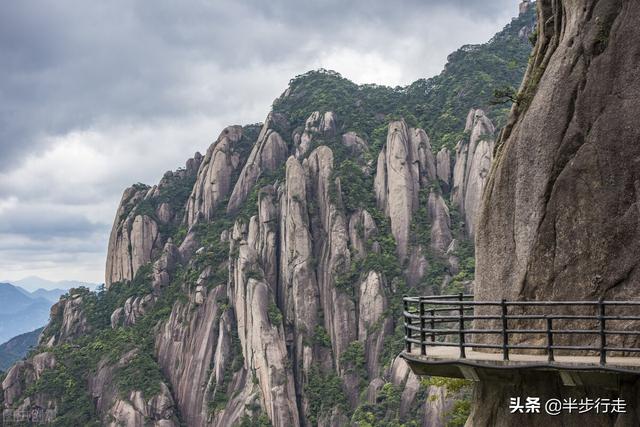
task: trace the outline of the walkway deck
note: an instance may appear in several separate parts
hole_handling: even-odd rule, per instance
[[[552,368],[562,367],[592,370],[628,370],[640,374],[640,357],[608,357],[604,368],[599,365],[600,356],[581,356],[575,355],[565,356],[559,355],[555,356],[555,362],[548,362],[548,355],[518,354],[510,353],[510,360],[503,360],[502,353],[490,353],[466,349],[466,359],[459,359],[459,349],[455,347],[429,347],[425,356],[421,355],[419,349],[415,349],[410,353],[403,352],[403,357],[409,358],[426,363],[456,362],[492,366],[499,368],[516,368],[529,365],[544,366]]]
[[[425,356],[421,354],[419,348],[409,353],[405,351],[401,355],[408,363],[414,373],[418,375],[424,375],[463,378],[475,381],[491,378],[500,377],[504,378],[525,373],[546,371],[558,373],[563,383],[568,386],[585,385],[596,385],[614,389],[618,387],[619,381],[634,380],[640,375],[640,357],[608,357],[606,365],[601,366],[599,356],[555,356],[555,361],[549,363],[547,355],[521,354],[510,353],[510,360],[503,360],[502,354],[477,351],[466,349],[466,358],[460,358],[459,349],[454,347],[429,347]]]

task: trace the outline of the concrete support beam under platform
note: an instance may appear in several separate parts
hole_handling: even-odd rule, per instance
[[[537,372],[556,373],[565,386],[595,386],[607,389],[618,389],[622,382],[634,381],[640,378],[640,358],[634,357],[610,357],[606,365],[600,366],[598,356],[557,356],[553,362],[549,362],[547,357],[543,355],[521,354],[512,354],[509,360],[502,360],[502,354],[481,352],[467,349],[466,358],[460,358],[459,350],[454,347],[430,347],[425,355],[415,352],[404,352],[400,355],[405,359],[415,374],[422,375],[462,378],[478,381],[501,379],[506,381],[513,380],[514,376],[518,376]]]

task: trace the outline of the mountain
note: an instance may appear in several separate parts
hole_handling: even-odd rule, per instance
[[[5,282],[11,283],[24,289],[30,292],[36,291],[40,289],[49,290],[61,289],[66,290],[79,287],[86,287],[94,290],[98,285],[94,283],[69,280],[57,281],[52,281],[35,276],[30,276],[25,278],[17,280],[6,280]]]
[[[24,295],[30,298],[36,298],[41,297],[48,300],[52,302],[57,302],[61,296],[67,292],[71,288],[59,289],[47,289],[39,288],[32,292],[25,289],[20,286],[14,286],[14,287]],[[61,282],[67,284],[73,283],[75,282]],[[91,286],[87,286],[85,287],[91,288]]]
[[[24,358],[32,348],[36,347],[40,333],[42,332],[43,328],[40,328],[33,331],[19,335],[0,345],[0,371],[7,371],[15,362]]]
[[[68,292],[68,289],[44,289],[40,288],[30,293],[33,297],[39,298],[43,298],[53,303],[57,302],[61,296]]]
[[[21,289],[8,283],[0,283],[0,299],[3,303],[0,307],[0,314],[11,314],[23,310],[29,306],[34,302],[33,296]]]
[[[263,124],[227,126],[203,156],[197,153],[179,170],[166,172],[157,185],[136,184],[124,190],[110,234],[104,289],[94,293],[85,288],[72,289],[54,306],[34,357],[9,369],[2,383],[4,417],[13,418],[15,409],[55,408],[59,425],[106,424],[172,426],[271,425],[275,426],[434,425],[467,418],[470,386],[420,380],[397,355],[403,348],[404,328],[400,318],[403,294],[454,293],[470,289],[474,271],[473,239],[477,232],[476,218],[493,160],[497,123],[503,122],[506,110],[491,103],[493,90],[503,84],[518,85],[526,64],[535,14],[531,7],[485,45],[469,46],[452,55],[442,75],[401,88],[354,84],[333,71],[317,70],[295,77],[275,103]]]
[[[32,295],[17,287],[6,283],[0,283],[0,313],[0,343],[4,342],[18,335],[46,325],[49,319],[49,313],[52,303],[50,300],[38,296]]]

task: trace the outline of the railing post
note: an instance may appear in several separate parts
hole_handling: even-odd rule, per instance
[[[436,310],[432,309],[430,311],[430,320],[431,338],[431,342],[435,342],[436,341],[435,334],[435,311]]]
[[[426,355],[426,340],[425,323],[425,319],[424,300],[423,302],[421,298],[420,301],[420,310],[419,308],[420,314],[420,329],[421,351],[421,355]]]
[[[553,318],[549,316],[546,317],[547,329],[547,343],[548,361],[550,362],[554,362],[554,358],[553,337]]]
[[[463,294],[461,291],[459,294],[459,334],[460,356],[462,359],[466,358],[465,345],[464,319],[464,313]]]
[[[509,360],[508,334],[507,329],[508,329],[507,308],[506,299],[502,299],[501,304],[502,336],[503,334],[503,360]]]
[[[405,332],[405,349],[407,353],[411,353],[411,342],[407,339],[411,339],[411,329],[407,325],[411,325],[411,319],[408,315],[409,311],[409,307],[408,302],[405,294],[403,297],[403,301],[405,316],[404,314]]]
[[[606,344],[605,321],[605,305],[603,301],[604,297],[601,297],[598,302],[599,310],[600,335],[600,365],[603,366],[606,364]]]

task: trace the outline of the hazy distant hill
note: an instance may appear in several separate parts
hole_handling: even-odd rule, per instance
[[[53,303],[57,302],[63,294],[67,293],[68,289],[43,289],[41,288],[34,291],[29,294],[35,297],[40,297],[48,300]]]
[[[40,289],[50,290],[59,289],[67,290],[73,288],[84,286],[93,289],[98,285],[94,283],[77,281],[71,280],[53,281],[34,276],[30,276],[19,280],[5,280],[5,281],[22,288],[30,292],[36,291]]]
[[[20,334],[32,331],[45,325],[49,318],[49,312],[52,302],[50,299],[42,296],[30,294],[17,287],[7,283],[0,283],[0,319],[0,344]]]
[[[30,349],[37,345],[38,338],[43,329],[42,327],[35,330],[15,337],[5,343],[0,345],[0,371],[5,371],[17,361],[25,357]]]

